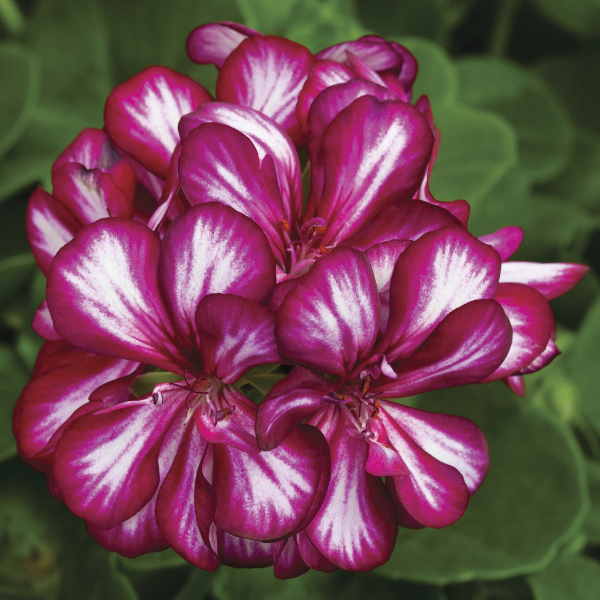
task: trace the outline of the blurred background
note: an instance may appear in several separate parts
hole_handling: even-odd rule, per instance
[[[600,73],[600,0],[170,0],[0,0],[0,599],[63,600],[231,600],[411,599],[422,600],[597,600],[600,596]],[[214,575],[192,568],[170,550],[131,560],[103,551],[88,536],[81,522],[48,494],[42,477],[18,460],[10,425],[13,407],[30,374],[41,343],[29,324],[45,292],[45,281],[30,254],[24,225],[28,197],[38,183],[50,190],[50,164],[84,126],[102,127],[103,104],[112,87],[152,64],[174,67],[213,89],[217,70],[189,63],[183,47],[188,34],[198,24],[219,20],[238,21],[266,33],[285,35],[315,51],[371,32],[402,42],[418,57],[420,68],[414,94],[428,93],[443,140],[432,178],[432,192],[440,200],[467,199],[472,205],[470,228],[477,236],[513,223],[525,229],[525,240],[515,260],[583,262],[592,268],[575,290],[552,302],[562,355],[543,371],[526,377],[527,397],[520,400],[499,383],[432,393],[408,400],[417,407],[467,416],[482,428],[491,447],[491,472],[461,521],[445,530],[400,531],[392,560],[370,574],[311,573],[287,582],[274,580],[271,569],[237,570],[222,568]]]

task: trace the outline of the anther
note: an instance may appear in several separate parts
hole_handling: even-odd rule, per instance
[[[364,377],[362,388],[361,391],[363,395],[363,396],[368,392],[370,385],[371,379],[371,375],[366,375],[365,379]]]
[[[162,392],[158,391],[152,394],[152,398],[155,405],[160,407],[163,403],[163,397]]]
[[[283,229],[286,233],[290,233],[290,227],[288,221],[284,219],[285,220],[281,220],[281,225]]]
[[[319,245],[319,251],[321,255],[325,255],[331,252],[331,249],[325,247],[321,245],[320,247]]]

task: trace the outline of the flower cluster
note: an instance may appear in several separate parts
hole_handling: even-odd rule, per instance
[[[500,380],[524,396],[523,375],[544,368],[558,353],[549,300],[569,290],[587,271],[582,265],[509,262],[524,237],[520,228],[508,227],[478,239],[468,232],[469,205],[463,200],[437,202],[428,188],[440,141],[427,97],[411,99],[418,64],[406,48],[372,35],[332,47],[315,56],[299,44],[228,22],[199,26],[187,40],[190,59],[219,67],[215,99],[194,80],[164,67],[150,67],[114,89],[105,105],[105,130],[85,129],[53,164],[52,194],[38,188],[30,198],[26,228],[35,258],[48,279],[47,299],[39,308],[32,326],[46,340],[14,413],[14,429],[21,458],[46,474],[50,491],[86,522],[90,534],[103,546],[129,557],[170,547],[200,568],[273,566],[276,578],[292,578],[310,569],[369,571],[389,560],[399,528],[445,527],[460,519],[490,464],[485,437],[468,419],[412,409],[396,399],[440,388]],[[244,385],[255,372],[272,372],[278,380],[260,403],[246,396]]]

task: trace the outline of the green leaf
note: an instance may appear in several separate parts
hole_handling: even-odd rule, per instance
[[[600,134],[600,112],[598,108],[600,101],[600,71],[597,67],[600,60],[600,51],[596,50],[571,55],[567,57],[553,57],[545,60],[536,66],[536,70],[553,88],[559,95],[562,101],[569,111],[574,122],[584,130]]]
[[[40,78],[40,65],[38,57],[35,53],[19,45],[12,43],[2,43],[0,47],[0,79],[3,83],[0,89],[0,160],[9,149],[15,144],[23,133],[32,117],[38,99]]]
[[[181,381],[183,376],[168,372],[161,371],[159,372],[147,373],[139,376],[133,381],[129,388],[132,394],[138,398],[143,396],[152,392],[155,386],[159,383]]]
[[[103,600],[107,599],[114,600],[139,600],[138,596],[132,584],[124,574],[112,569],[107,576],[103,577],[90,596],[89,600]]]
[[[574,135],[574,131],[568,113],[552,89],[538,76],[523,68],[495,58],[470,58],[457,61],[456,66],[459,82],[459,100],[471,106],[490,109],[504,117],[515,129],[518,140],[520,167],[532,181],[542,181],[554,176],[564,167]]]
[[[143,555],[136,558],[132,558],[118,557],[118,561],[123,568],[129,571],[151,571],[189,565],[189,564],[173,550],[169,549],[159,552],[155,552]]]
[[[580,34],[589,35],[594,33],[600,31],[600,2],[597,0],[534,0],[537,5],[545,15],[567,29]]]
[[[36,334],[28,323],[18,334],[15,347],[17,353],[30,372],[33,371],[34,365],[40,350],[44,343],[44,340],[37,334]]]
[[[443,107],[456,101],[458,90],[458,80],[455,67],[446,53],[440,45],[425,39],[414,37],[400,37],[397,41],[407,47],[415,56],[418,61],[419,68],[418,75],[413,88],[413,97],[416,99],[424,93],[429,97],[437,124],[437,111]]]
[[[600,565],[595,560],[582,556],[565,556],[542,572],[527,577],[535,600],[597,600],[600,596]]]
[[[434,114],[436,125],[441,131],[441,142],[438,157],[432,172],[431,187],[433,195],[439,200],[451,200],[462,198],[474,204],[485,194],[492,189],[495,183],[517,162],[517,141],[515,132],[505,119],[493,113],[457,104],[445,106]]]
[[[16,455],[16,447],[14,437],[12,433],[12,413],[17,400],[28,379],[28,373],[15,352],[9,344],[0,343],[0,462]]]
[[[189,579],[173,600],[201,600],[206,596],[210,589],[215,575],[214,573],[209,572],[198,569],[194,569]]]
[[[401,530],[391,560],[375,572],[389,577],[442,585],[452,582],[510,577],[541,569],[555,557],[558,550],[576,534],[588,510],[588,500],[584,464],[579,448],[569,429],[547,414],[525,404],[499,383],[435,392],[417,397],[414,402],[420,409],[466,416],[480,426],[489,444],[491,461],[489,473],[481,488],[472,498],[465,514],[456,524],[444,529]]]
[[[0,261],[0,303],[4,302],[14,295],[30,278],[34,270],[35,262],[32,254],[26,253],[13,256]]]
[[[600,336],[600,297],[588,312],[581,326],[571,350],[565,358],[565,369],[575,384],[579,393],[580,406],[583,417],[595,428],[596,432],[600,434],[600,387],[598,383],[598,366],[600,362],[600,347],[598,343]]]
[[[588,477],[588,482],[591,500],[591,508],[583,527],[585,533],[587,537],[588,542],[592,544],[600,544],[600,463],[590,460],[586,460],[587,473]]]

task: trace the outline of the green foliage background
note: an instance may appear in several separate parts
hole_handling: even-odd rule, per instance
[[[189,0],[0,0],[0,599],[123,600],[275,600],[368,599],[449,600],[579,600],[600,598],[600,262],[600,0]],[[428,93],[443,139],[431,186],[439,199],[465,198],[472,204],[471,231],[480,235],[514,223],[527,234],[516,259],[542,261],[578,261],[592,266],[578,288],[553,303],[563,355],[541,372],[527,377],[527,399],[518,399],[499,383],[438,392],[409,399],[416,407],[468,416],[482,428],[490,444],[492,463],[489,476],[461,521],[445,530],[400,531],[392,560],[372,574],[310,573],[292,581],[275,581],[271,570],[220,570],[214,575],[191,568],[171,550],[131,560],[106,552],[91,541],[81,523],[49,495],[40,476],[18,460],[10,426],[12,408],[30,372],[41,343],[28,324],[45,293],[45,282],[29,251],[23,222],[28,196],[37,183],[49,187],[50,166],[57,155],[84,126],[102,126],[103,101],[114,86],[150,64],[164,64],[189,74],[211,89],[217,71],[188,62],[183,48],[186,37],[195,25],[216,20],[237,20],[264,32],[287,36],[315,50],[371,32],[401,41],[418,57],[420,68],[415,94]]]

